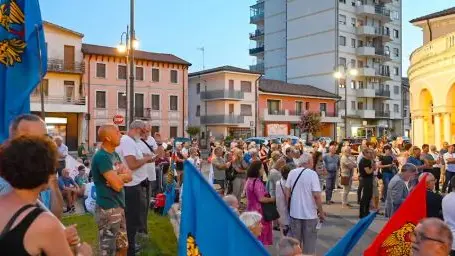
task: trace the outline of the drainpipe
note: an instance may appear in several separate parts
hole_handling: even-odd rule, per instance
[[[255,123],[255,137],[257,136],[258,132],[259,110],[259,104],[258,100],[259,94],[259,81],[262,77],[263,76],[261,73],[260,75],[255,81],[256,92],[255,93],[255,105],[256,110]]]
[[[335,59],[334,61],[337,68],[339,65],[339,15],[339,1],[335,1],[335,30],[336,34],[335,39]],[[339,96],[339,79],[335,79],[335,91],[337,96]],[[334,138],[335,142],[338,138],[337,130],[338,124],[338,122],[335,126]],[[335,105],[335,112],[339,117],[339,108],[337,102]],[[345,109],[345,118],[346,120],[347,109]],[[347,101],[347,95],[345,95],[345,101]],[[347,129],[347,127],[344,128]],[[345,87],[347,86],[346,84]]]
[[[182,137],[185,137],[185,70],[183,67],[182,78],[183,83],[182,90],[183,94],[182,98],[183,106],[183,110],[182,127]],[[186,110],[188,110],[187,108]]]
[[[91,54],[88,58],[88,72],[87,77],[88,75],[87,84],[87,92],[88,90],[87,99],[87,104],[89,115],[88,113],[87,124],[87,128],[88,126],[87,132],[88,140],[89,142],[87,146],[90,147],[90,129],[91,125],[90,125],[92,117],[90,113],[91,106],[90,102],[91,96],[91,87],[90,83],[91,79],[91,60],[92,56]]]
[[[429,31],[430,40],[431,42],[433,38],[432,35],[432,31],[429,20],[428,19],[426,20]]]

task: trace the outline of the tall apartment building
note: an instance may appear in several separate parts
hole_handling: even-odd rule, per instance
[[[401,12],[402,4],[400,0],[343,0],[321,1],[289,0],[258,0],[258,2],[250,7],[251,12],[250,23],[256,25],[256,31],[249,35],[254,44],[249,53],[257,58],[257,64],[250,66],[250,70],[263,71],[265,78],[279,80],[295,84],[307,84],[341,96],[337,111],[341,117],[347,116],[347,120],[337,123],[337,137],[352,136],[363,136],[367,134],[379,136],[389,131],[398,135],[403,135],[403,118],[401,72]],[[345,75],[338,79],[334,77],[335,71],[340,71]],[[351,69],[358,70],[355,77],[348,74]]]

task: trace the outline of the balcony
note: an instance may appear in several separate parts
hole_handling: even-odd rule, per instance
[[[376,57],[382,58],[385,61],[390,61],[391,59],[390,55],[390,51],[388,50],[386,50],[382,48],[377,48],[376,47],[375,52]]]
[[[358,68],[358,76],[361,77],[374,77],[375,75],[375,70],[374,68],[364,67],[362,68]]]
[[[379,89],[375,91],[375,96],[379,98],[388,98],[386,99],[390,98],[390,90],[380,89]]]
[[[378,118],[390,118],[390,111],[376,110],[375,113],[375,117]]]
[[[264,51],[264,47],[263,45],[261,46],[257,46],[249,49],[249,54],[252,55],[258,55],[263,53]]]
[[[79,113],[83,113],[87,112],[86,97],[77,98],[61,96],[45,96],[44,98],[45,110],[49,112],[60,112]],[[30,98],[31,108],[32,111],[41,111],[41,99],[39,94],[32,94]]]
[[[374,98],[375,96],[375,90],[371,88],[358,88],[360,89],[356,89],[356,95],[357,97],[370,98]]]
[[[251,40],[263,40],[264,35],[264,31],[262,30],[256,29],[255,32],[249,34],[250,41]]]
[[[369,109],[364,109],[360,110],[357,110],[356,112],[357,116],[359,116],[361,118],[367,118],[365,119],[371,118],[375,118],[375,110]]]
[[[295,123],[300,121],[300,116],[302,115],[303,111],[290,110],[273,110],[264,109],[264,121],[271,122],[293,122]],[[323,112],[317,112],[322,115],[321,116],[321,122],[328,123],[332,123],[341,121],[337,114],[336,113],[321,111]]]
[[[202,91],[201,94],[201,100],[209,101],[210,100],[223,100],[221,99],[228,100],[243,100],[244,98],[244,93],[240,91],[220,90],[216,90],[212,91]]]
[[[387,42],[392,41],[392,39],[390,35],[390,30],[388,30],[383,27],[377,27],[366,25],[362,25],[364,26],[358,26],[356,30],[356,31],[359,36],[368,37],[379,37],[381,38],[383,42]]]
[[[390,10],[385,8],[385,7],[378,5],[372,5],[367,4],[363,5],[361,4],[356,7],[356,9],[358,16],[365,16],[370,18],[379,19],[382,21],[386,22],[390,22],[391,20],[391,14]]]
[[[47,66],[48,72],[67,73],[81,74],[84,73],[85,68],[83,62],[66,62],[62,59],[48,59],[48,63]]]
[[[263,23],[264,21],[264,1],[260,0],[262,1],[259,1],[255,4],[251,6],[250,7],[250,24],[256,24]]]
[[[201,124],[212,125],[239,125],[244,124],[244,120],[245,120],[244,116],[236,115],[210,115],[206,116],[200,116]]]
[[[360,46],[362,47],[358,47],[356,51],[357,55],[364,56],[371,56],[371,57],[375,56],[375,47],[371,46]]]
[[[264,67],[264,63],[258,63],[254,65],[250,65],[249,68],[252,71],[263,73],[264,73],[265,68]]]

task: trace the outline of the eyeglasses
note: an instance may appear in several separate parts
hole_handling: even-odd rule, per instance
[[[424,241],[431,241],[443,244],[447,243],[441,240],[436,238],[432,238],[427,236],[422,232],[419,232],[414,230],[414,232],[410,234],[410,238],[414,243],[419,244]]]

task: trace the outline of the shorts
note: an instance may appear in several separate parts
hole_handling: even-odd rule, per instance
[[[119,250],[128,248],[128,242],[126,228],[126,222],[124,209],[120,208],[114,208],[105,210],[101,208],[97,205],[95,209],[95,220],[98,226],[99,238],[99,247],[101,256],[109,255],[115,255]]]

